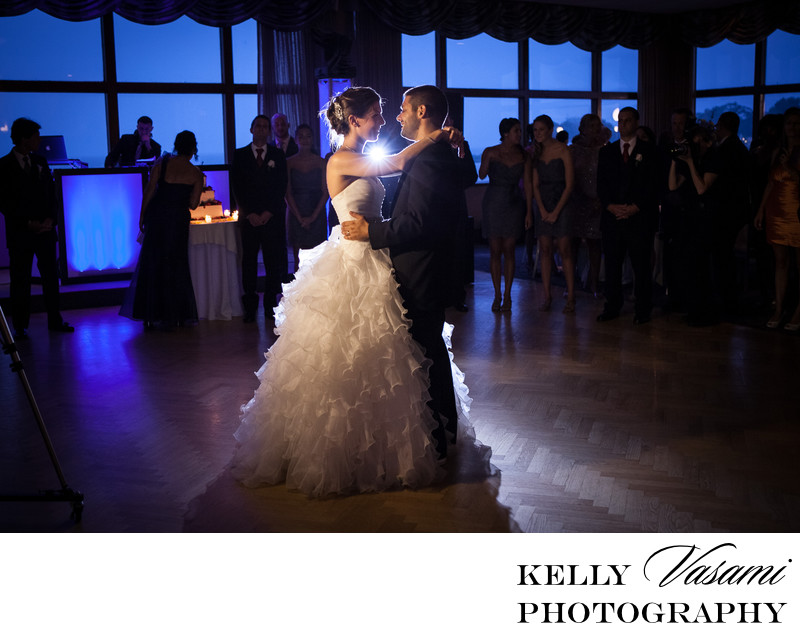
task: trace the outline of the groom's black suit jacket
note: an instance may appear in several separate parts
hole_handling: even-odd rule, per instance
[[[415,314],[443,311],[452,301],[452,258],[454,254],[454,243],[459,217],[460,201],[463,195],[458,160],[446,143],[436,143],[423,150],[400,179],[390,220],[369,225],[369,236],[372,249],[389,248],[401,294],[412,319]]]
[[[432,435],[440,455],[446,456],[448,439],[454,441],[457,430],[457,412],[449,357],[442,335],[446,307],[453,303],[452,262],[463,193],[462,177],[457,159],[448,145],[436,143],[422,151],[402,177],[398,187],[391,219],[369,225],[370,244],[374,249],[389,248],[396,279],[412,324],[410,334],[421,346],[431,363],[429,370],[431,400],[429,404],[439,425]]]

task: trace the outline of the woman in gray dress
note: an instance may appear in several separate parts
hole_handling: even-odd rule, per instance
[[[602,123],[598,115],[587,114],[582,117],[579,128],[580,133],[574,137],[570,150],[573,161],[575,177],[575,186],[568,206],[573,215],[573,258],[577,260],[580,246],[585,243],[588,256],[589,267],[587,287],[594,297],[598,297],[598,289],[601,260],[601,235],[600,228],[601,206],[598,198],[596,177],[599,151],[604,144],[602,136]]]
[[[495,294],[491,311],[511,311],[511,290],[515,269],[515,246],[523,231],[525,202],[520,183],[524,173],[527,156],[521,145],[521,125],[517,118],[505,118],[499,124],[501,143],[487,148],[483,151],[479,173],[480,180],[489,175],[489,185],[483,198],[482,211],[482,234],[490,243],[490,270]],[[505,285],[501,300],[501,269],[504,273]]]
[[[562,260],[563,270],[567,286],[567,301],[563,313],[575,313],[575,297],[574,288],[575,270],[571,247],[571,229],[567,207],[574,183],[573,163],[567,146],[553,138],[554,123],[548,115],[540,115],[534,119],[533,130],[536,149],[531,170],[532,186],[525,188],[532,191],[527,196],[527,213],[525,221],[526,229],[535,223],[535,233],[538,239],[539,255],[545,299],[540,307],[540,311],[550,311],[552,303],[551,279],[553,256],[553,241],[555,240]]]
[[[327,222],[325,210],[328,195],[325,172],[326,161],[315,153],[313,133],[309,125],[301,124],[296,128],[295,137],[299,149],[298,153],[287,159],[287,166],[289,179],[286,196],[288,211],[288,240],[293,250],[295,273],[299,266],[299,250],[313,248],[327,239]]]

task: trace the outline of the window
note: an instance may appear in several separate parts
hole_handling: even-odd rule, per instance
[[[257,95],[249,95],[238,94],[234,96],[235,108],[235,147],[242,147],[248,144],[252,141],[252,136],[250,129],[253,120],[258,113]]]
[[[782,114],[790,107],[800,107],[800,93],[783,93],[779,94],[769,94],[765,96],[765,114]]]
[[[580,121],[583,115],[592,112],[591,101],[587,99],[541,99],[535,98],[530,100],[529,110],[531,121],[541,114],[548,114],[554,121],[554,134],[563,129],[567,131],[571,140],[578,133]],[[530,138],[527,142],[531,142]]]
[[[614,109],[626,105],[637,106],[636,95],[638,88],[638,52],[620,47],[601,53],[592,53],[582,50],[570,43],[547,45],[531,40],[518,43],[503,42],[484,34],[463,40],[443,39],[442,35],[434,33],[419,37],[402,36],[403,81],[405,86],[435,82],[435,68],[441,67],[446,77],[443,85],[457,119],[462,110],[464,131],[477,165],[484,148],[499,143],[498,124],[502,118],[512,117],[521,119],[524,145],[529,143],[528,127],[535,116],[545,113],[553,118],[556,130],[565,129],[571,138],[577,134],[580,120],[585,113],[597,113],[598,104],[602,102],[607,126],[617,126],[610,114]],[[445,46],[445,59],[438,59],[437,55],[444,40]],[[594,68],[602,66],[602,76],[593,76]],[[527,84],[520,86],[520,75]]]
[[[627,49],[621,46],[617,46],[602,53],[602,91],[607,92],[636,92],[638,88],[638,51]]]
[[[755,62],[755,45],[739,45],[726,40],[724,40],[715,46],[697,49],[696,62],[696,78],[698,89],[728,88],[749,86],[753,85]]]
[[[234,79],[236,83],[258,84],[258,58],[257,54],[258,46],[258,36],[257,21],[249,20],[232,27],[233,59]]]
[[[195,134],[198,146],[198,157],[194,162],[198,164],[225,164],[222,116],[222,96],[211,94],[120,94],[119,99],[120,128],[123,133],[133,133],[137,119],[142,115],[149,115],[153,120],[153,138],[161,144],[163,152],[172,152],[175,137],[180,131],[189,130]]]
[[[570,43],[558,45],[547,45],[531,40],[529,44],[529,88],[533,90],[543,90],[547,91],[562,90],[568,90],[591,91],[591,53],[582,50]]]
[[[103,75],[100,19],[82,22],[69,22],[57,19],[39,11],[35,10],[24,15],[0,19],[0,79],[8,80],[63,81],[103,81]]]
[[[464,99],[464,129],[476,166],[480,167],[481,154],[486,147],[496,145],[500,143],[499,124],[503,118],[519,118],[519,109],[518,100],[511,98],[480,98],[470,97]]]
[[[430,33],[426,35],[418,36],[402,35],[402,78],[404,86],[429,85],[434,85],[436,81],[435,63],[436,59],[435,33]]]
[[[447,87],[452,88],[508,89],[515,89],[519,88],[518,67],[518,45],[501,41],[484,34],[462,40],[447,39]]]
[[[133,23],[114,14],[114,26],[117,66],[117,79],[121,82],[219,83],[221,79],[221,65],[219,29],[200,25],[186,16],[167,24],[151,26]]]
[[[91,167],[102,167],[110,146],[123,134],[132,133],[140,115],[149,115],[155,122],[155,137],[166,151],[171,151],[176,133],[188,128],[198,136],[199,163],[225,163],[225,147],[250,141],[249,126],[257,108],[258,25],[253,19],[231,27],[231,48],[222,51],[222,29],[205,26],[185,17],[163,25],[152,26],[137,24],[113,14],[95,20],[74,22],[54,18],[37,10],[20,16],[0,18],[0,81],[4,82],[0,115],[0,150],[11,150],[10,127],[14,119],[25,115],[41,124],[43,135],[64,135],[68,157],[84,161]],[[226,142],[222,104],[224,95],[232,94],[237,138]],[[103,46],[113,46],[116,54],[116,84],[105,79],[113,73],[104,67]],[[114,41],[103,43],[102,36],[104,23],[113,22]],[[223,59],[229,56],[235,75],[222,80]],[[119,111],[118,120],[109,121],[109,112]],[[146,84],[146,93],[137,92]],[[19,54],[30,48],[32,54]]]
[[[746,95],[742,96],[725,96],[700,98],[696,99],[695,118],[707,121],[716,122],[721,114],[727,111],[734,111],[740,118],[739,135],[748,145],[752,139],[753,121],[752,96]]]
[[[697,50],[696,99],[695,110],[698,118],[716,121],[721,113],[728,110],[736,112],[740,118],[740,135],[746,143],[750,142],[756,121],[766,114],[782,114],[789,106],[800,106],[800,92],[797,87],[800,82],[800,36],[776,30],[766,40],[753,45],[737,45],[725,40],[712,47]],[[766,58],[765,70],[756,67],[756,51]],[[762,95],[764,104],[763,112],[759,108]]]
[[[102,166],[108,151],[108,142],[105,121],[105,98],[103,94],[80,93],[7,93],[2,94],[3,107],[0,115],[0,155],[8,154],[13,145],[10,136],[10,129],[14,119],[21,117],[30,118],[42,126],[40,131],[41,135],[64,135],[66,150],[69,158],[79,159],[91,166]]]

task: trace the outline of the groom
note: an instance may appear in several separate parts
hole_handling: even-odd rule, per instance
[[[400,179],[393,206],[392,218],[383,222],[367,223],[362,216],[350,212],[354,219],[342,223],[342,233],[346,239],[368,241],[373,249],[389,248],[399,290],[412,323],[410,334],[423,348],[426,356],[432,363],[429,369],[431,400],[429,404],[439,425],[433,434],[441,458],[447,455],[446,431],[454,443],[457,429],[456,406],[449,355],[442,336],[446,307],[451,303],[452,285],[451,269],[459,210],[458,202],[463,194],[457,158],[448,144],[421,140],[430,145],[421,152]],[[414,142],[441,128],[448,113],[448,102],[443,92],[434,86],[424,85],[409,89],[405,94],[398,120],[402,136]]]

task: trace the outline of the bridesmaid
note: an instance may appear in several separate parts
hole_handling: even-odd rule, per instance
[[[299,148],[298,153],[287,159],[288,183],[286,198],[288,209],[288,220],[289,243],[293,250],[295,273],[299,267],[299,249],[311,249],[327,239],[327,224],[325,211],[328,195],[325,172],[326,161],[315,153],[313,133],[310,125],[302,124],[295,129],[295,140]]]
[[[785,299],[788,282],[788,269],[792,250],[800,272],[800,217],[797,210],[800,205],[800,108],[791,107],[784,114],[783,138],[781,145],[774,153],[769,178],[754,224],[758,230],[765,229],[767,241],[772,247],[775,259],[775,311],[765,326],[777,329],[784,317]],[[783,329],[793,332],[800,330],[800,302],[789,320]]]
[[[539,254],[545,299],[540,307],[540,311],[550,311],[552,303],[551,280],[553,257],[553,242],[555,238],[562,261],[563,270],[567,286],[567,301],[562,313],[575,313],[575,296],[574,291],[575,269],[571,246],[571,232],[566,205],[574,186],[574,175],[573,164],[568,147],[553,137],[554,122],[548,115],[540,115],[533,120],[533,132],[535,144],[534,160],[530,170],[532,186],[525,189],[533,192],[527,194],[527,213],[524,226],[528,228],[535,223],[535,233],[538,239]]]
[[[488,239],[490,247],[490,270],[495,294],[491,309],[495,312],[511,310],[512,301],[510,292],[515,271],[515,246],[522,233],[525,208],[520,185],[525,169],[527,156],[521,144],[521,122],[515,118],[503,118],[499,125],[501,144],[485,148],[483,152],[479,172],[480,180],[489,175],[489,184],[483,199],[482,234]],[[501,269],[505,280],[505,285],[501,300]]]

